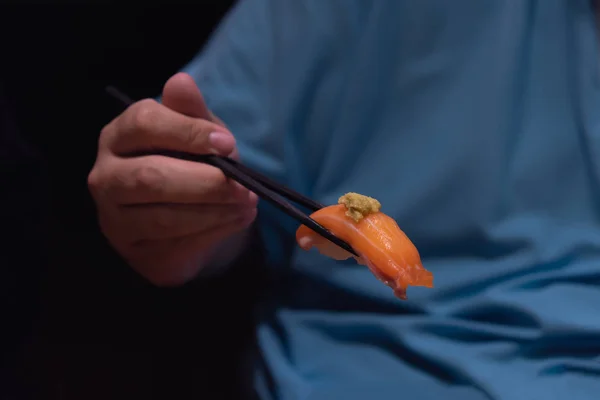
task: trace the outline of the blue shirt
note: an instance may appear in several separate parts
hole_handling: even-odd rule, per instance
[[[259,220],[278,285],[262,312],[257,334],[264,361],[256,370],[256,388],[264,399],[439,399],[484,400],[590,399],[600,396],[600,84],[594,13],[589,0],[301,0],[244,0],[229,14],[205,50],[185,69],[194,76],[211,109],[225,121],[237,138],[245,163],[326,204],[335,203],[339,195],[353,190],[377,198],[419,248],[425,267],[434,273],[435,289],[408,288],[409,301],[400,301],[364,267],[352,262],[338,262],[298,248],[294,241],[295,221],[264,205]]]

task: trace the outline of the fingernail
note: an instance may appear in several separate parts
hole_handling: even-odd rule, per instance
[[[232,135],[224,132],[213,132],[209,134],[209,143],[212,148],[216,153],[225,155],[230,154],[234,150],[235,146],[235,140]]]

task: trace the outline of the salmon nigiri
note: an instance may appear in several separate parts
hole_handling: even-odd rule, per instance
[[[370,197],[354,193],[349,193],[339,198],[338,204],[325,207],[313,213],[310,217],[350,245],[360,257],[354,256],[316,233],[304,225],[300,226],[296,233],[296,239],[300,247],[305,250],[310,250],[314,245],[322,254],[337,260],[343,260],[354,257],[360,265],[366,265],[375,276],[385,284],[393,289],[396,296],[401,299],[406,300],[406,290],[408,286],[416,286],[433,287],[433,275],[422,266],[420,256],[415,246],[399,227],[395,220],[380,211],[381,205],[377,200]]]

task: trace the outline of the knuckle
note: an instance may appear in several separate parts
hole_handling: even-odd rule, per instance
[[[106,172],[106,167],[102,165],[97,161],[93,168],[89,173],[87,177],[87,181],[88,189],[93,197],[96,201],[105,196],[105,194],[108,190],[110,185],[110,176]]]
[[[201,151],[206,150],[208,139],[208,134],[206,125],[205,121],[195,121],[186,124],[182,129],[181,134],[186,146],[192,150]]]
[[[109,166],[95,166],[89,174],[88,177],[88,187],[92,195],[97,202],[101,200],[110,202],[111,203],[117,203],[123,195],[123,191],[134,185],[131,184],[132,178],[123,171]]]
[[[90,172],[88,175],[87,180],[87,184],[90,191],[93,194],[97,193],[102,184],[102,180],[100,175],[96,167],[94,167]]]
[[[159,191],[165,187],[167,180],[164,172],[159,168],[149,164],[135,168],[131,173],[133,189],[144,191],[154,192]],[[126,182],[129,178],[124,176],[120,178]],[[124,186],[132,186],[127,184]]]
[[[130,109],[130,122],[134,129],[137,130],[146,131],[152,129],[159,117],[159,112],[160,106],[154,99],[145,99],[134,104]]]
[[[111,135],[113,124],[114,123],[110,123],[103,127],[98,138],[98,152],[102,152],[105,147],[107,147],[109,139]]]

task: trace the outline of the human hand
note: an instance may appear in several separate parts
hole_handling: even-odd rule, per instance
[[[201,269],[209,264],[219,243],[249,227],[256,216],[257,196],[237,183],[226,178],[220,170],[209,165],[157,155],[138,155],[160,150],[179,151],[198,154],[212,153],[238,158],[234,136],[208,109],[197,86],[191,76],[181,73],[169,79],[164,87],[162,104],[150,99],[138,101],[107,125],[101,132],[96,162],[88,177],[88,185],[97,206],[100,227],[114,248],[141,274],[156,285],[167,286],[182,284],[196,276]]]

